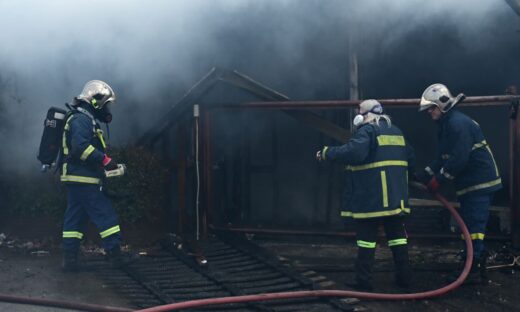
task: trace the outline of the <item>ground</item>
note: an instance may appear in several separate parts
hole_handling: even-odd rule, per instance
[[[490,283],[486,285],[465,285],[439,298],[424,300],[388,302],[362,300],[360,305],[370,311],[513,311],[520,311],[520,299],[518,295],[520,284],[520,275],[517,269],[509,268],[490,270],[489,275]],[[283,242],[278,239],[274,240],[268,240],[259,238],[258,243],[289,262],[294,267],[317,272],[336,282],[335,288],[349,289],[344,284],[353,280],[354,276],[354,263],[356,254],[355,241],[341,243],[337,241],[325,243],[317,243],[316,237],[311,240],[315,242],[297,243],[293,239]],[[448,241],[431,241],[410,239],[410,254],[414,272],[413,286],[410,292],[421,292],[440,288],[448,284],[449,275],[457,272],[458,254],[461,246],[460,242]],[[393,284],[392,259],[390,248],[378,246],[373,277],[375,287],[374,292],[389,293],[398,293],[399,289]],[[506,254],[512,251],[504,242],[491,242],[487,245],[498,263],[508,262],[510,258],[506,258]]]
[[[57,250],[43,250],[26,253],[22,249],[2,247],[0,251],[0,281],[0,293],[6,295],[41,298],[86,303],[92,303],[111,306],[129,306],[128,302],[119,296],[111,289],[105,286],[99,278],[89,273],[66,274],[60,271],[60,256]],[[19,312],[25,311],[29,312],[38,311],[63,311],[62,309],[6,303],[0,303],[0,311]]]
[[[72,274],[62,273],[60,269],[61,255],[59,248],[59,236],[54,232],[55,225],[25,227],[23,231],[15,231],[21,225],[11,222],[3,227],[5,231],[0,233],[0,295],[25,296],[122,307],[131,307],[127,298],[123,298],[106,285],[101,276],[87,272]],[[356,310],[382,311],[520,311],[520,297],[518,291],[520,284],[520,276],[515,269],[509,268],[490,272],[490,284],[486,286],[464,286],[440,298],[414,301],[384,302],[362,300],[356,306]],[[353,265],[356,253],[355,242],[315,237],[268,237],[250,236],[251,241],[267,249],[278,257],[285,263],[302,272],[309,271],[317,272],[333,282],[332,288],[347,289],[344,283],[353,279]],[[415,274],[413,292],[424,291],[446,286],[446,276],[456,269],[457,253],[461,246],[459,242],[435,240],[416,240],[412,238],[410,242],[410,252]],[[377,248],[374,277],[375,291],[394,293],[398,291],[393,283],[392,263],[391,254],[387,247],[382,246]],[[60,309],[0,303],[0,311],[65,311]],[[490,242],[489,246],[492,251],[506,251],[495,255],[498,263],[510,261],[503,256],[512,251],[505,242]],[[153,239],[146,247],[141,237],[139,244],[130,245],[133,252],[138,252],[154,244]],[[84,252],[97,253],[96,241],[88,243]],[[25,220],[26,225],[32,224],[30,220]]]

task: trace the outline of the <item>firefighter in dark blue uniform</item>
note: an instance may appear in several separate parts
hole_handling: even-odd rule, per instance
[[[79,97],[74,98],[73,109],[67,117],[63,135],[63,161],[60,180],[66,185],[68,205],[64,217],[62,241],[64,255],[63,260],[63,270],[68,271],[76,271],[78,267],[78,254],[81,240],[84,235],[89,217],[96,226],[100,233],[105,251],[109,260],[116,265],[121,262],[120,245],[120,228],[118,218],[109,200],[102,191],[102,183],[105,171],[116,169],[118,164],[105,153],[106,147],[102,132],[97,120],[109,123],[112,118],[109,107],[115,100],[115,94],[109,85],[99,80],[88,81]]]
[[[440,184],[450,181],[454,183],[457,196],[461,204],[460,213],[471,235],[474,252],[474,261],[469,280],[487,282],[485,267],[484,240],[486,227],[489,215],[489,208],[495,192],[502,187],[499,172],[490,147],[478,123],[453,107],[464,99],[463,93],[454,98],[444,84],[433,84],[426,89],[422,96],[419,111],[427,110],[433,120],[438,123],[438,149],[437,156],[429,166],[419,173],[419,179],[426,183],[431,192],[436,192]]]
[[[383,108],[377,100],[367,100],[360,103],[359,113],[354,120],[357,130],[345,145],[333,147],[326,146],[317,153],[317,160],[334,161],[344,164],[349,172],[352,183],[352,190],[341,216],[354,218],[355,223],[358,251],[356,263],[356,282],[354,287],[359,290],[372,290],[371,271],[374,260],[378,228],[380,224],[384,225],[388,246],[392,249],[396,271],[396,282],[398,286],[408,288],[410,284],[411,274],[408,255],[407,236],[402,217],[410,213],[410,209],[408,205],[408,173],[413,171],[415,164],[415,158],[413,150],[406,141],[400,129],[391,123],[389,116],[383,114]]]

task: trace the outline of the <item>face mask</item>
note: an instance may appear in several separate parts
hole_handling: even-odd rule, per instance
[[[360,114],[359,114],[355,116],[353,120],[353,125],[357,127],[358,126],[362,124],[364,120],[364,116]]]
[[[110,123],[112,120],[112,116],[109,105],[111,103],[106,103],[100,110],[96,110],[96,119],[97,119],[102,122],[106,123]]]
[[[354,117],[353,121],[353,125],[357,127],[361,125],[362,124],[364,120],[364,116],[368,114],[369,112],[372,113],[377,114],[379,115],[383,113],[383,111],[382,106],[378,105],[376,106],[375,106],[369,111],[362,114],[358,114]]]

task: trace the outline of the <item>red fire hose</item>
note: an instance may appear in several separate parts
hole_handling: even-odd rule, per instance
[[[466,226],[461,218],[454,208],[442,195],[435,193],[434,197],[438,200],[450,211],[460,228],[464,237],[466,246],[466,260],[464,268],[460,276],[452,283],[440,289],[425,292],[410,294],[395,294],[373,293],[339,290],[328,290],[306,291],[271,293],[230,297],[212,298],[188,301],[149,308],[136,311],[137,312],[152,312],[167,311],[219,304],[240,303],[279,299],[285,299],[311,297],[349,297],[370,299],[391,300],[406,300],[430,298],[440,296],[459,287],[466,278],[471,268],[473,257],[473,250],[470,236]],[[55,307],[87,311],[110,312],[128,312],[132,309],[97,305],[76,303],[46,299],[21,297],[4,295],[0,295],[0,302],[5,302]]]
[[[462,219],[453,206],[439,193],[435,193],[434,197],[438,200],[450,211],[460,228],[464,237],[466,248],[466,260],[464,268],[460,276],[452,283],[439,289],[424,292],[409,294],[399,294],[373,293],[352,291],[340,290],[328,290],[306,291],[272,293],[227,297],[202,299],[164,305],[149,308],[136,311],[137,312],[157,312],[191,308],[212,305],[251,302],[280,299],[287,299],[313,297],[349,297],[369,299],[390,300],[405,300],[422,299],[441,296],[455,289],[461,285],[466,278],[471,268],[473,259],[473,249],[469,232]]]

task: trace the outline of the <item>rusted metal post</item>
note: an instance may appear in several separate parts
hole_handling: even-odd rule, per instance
[[[200,217],[201,227],[201,239],[207,239],[208,229],[208,218],[210,218],[213,208],[213,198],[214,198],[212,181],[213,177],[212,171],[213,169],[212,148],[211,135],[211,120],[212,122],[211,113],[202,106],[200,107],[201,117],[201,129],[202,161],[203,159],[202,166],[203,170],[202,179],[203,190],[202,194],[204,194],[203,199],[203,203]]]
[[[513,246],[516,248],[520,247],[520,117],[518,113],[519,101],[517,98],[511,101],[511,134],[512,139],[510,142],[510,149],[512,153],[510,160],[511,161],[510,168],[512,167],[510,180],[511,188],[510,186],[511,209],[512,237]],[[516,95],[517,93],[516,87],[512,86],[507,89],[508,94]]]

